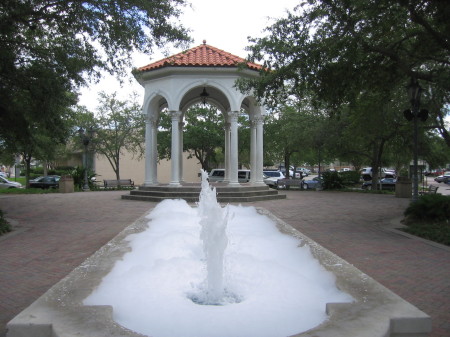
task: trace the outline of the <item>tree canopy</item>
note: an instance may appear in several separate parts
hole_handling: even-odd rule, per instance
[[[249,48],[251,61],[264,63],[260,78],[240,80],[237,85],[244,91],[252,90],[258,97],[275,110],[293,98],[299,102],[308,98],[315,110],[330,115],[326,136],[321,145],[333,152],[336,158],[358,164],[364,161],[375,167],[382,165],[403,165],[409,161],[412,150],[412,126],[401,114],[410,105],[405,88],[410,80],[419,81],[423,89],[421,107],[429,109],[430,117],[426,123],[421,122],[419,128],[419,138],[424,145],[428,135],[425,130],[436,129],[450,147],[450,136],[445,121],[450,100],[450,25],[447,18],[450,14],[449,1],[403,0],[392,1],[342,0],[304,0],[296,8],[267,28],[265,37],[249,39],[252,44]],[[297,130],[303,127],[300,123],[296,123]],[[427,154],[420,149],[422,158]],[[318,118],[323,114],[315,113]]]
[[[196,158],[204,170],[209,171],[223,160],[224,140],[224,118],[218,109],[211,105],[194,105],[186,111],[184,118],[183,145],[183,151],[189,152],[189,158]],[[158,144],[158,151],[159,159],[170,159],[171,153],[171,120],[170,115],[166,113],[162,113],[159,121]]]
[[[180,14],[181,9],[185,4],[185,0],[157,0],[153,1],[137,0],[126,1],[120,0],[57,1],[43,0],[31,0],[27,1],[5,0],[0,3],[0,116],[0,140],[7,142],[16,137],[13,131],[22,132],[13,126],[25,118],[28,124],[54,122],[62,119],[66,109],[77,101],[65,99],[69,93],[75,94],[79,86],[85,83],[87,79],[97,77],[102,69],[113,73],[124,71],[130,64],[132,51],[151,53],[155,47],[161,47],[168,42],[178,44],[189,40],[186,29],[174,21]]]
[[[381,94],[403,87],[403,96],[399,98],[404,104],[404,109],[409,107],[405,87],[411,79],[418,80],[424,89],[422,103],[422,107],[427,107],[436,122],[436,126],[450,147],[450,138],[444,122],[450,101],[450,9],[450,2],[443,0],[428,1],[424,0],[369,0],[305,0],[284,18],[279,19],[271,26],[267,28],[267,36],[250,40],[252,44],[248,49],[251,53],[249,59],[254,62],[264,62],[264,68],[259,79],[243,80],[239,82],[239,87],[244,91],[252,90],[270,106],[275,107],[293,95],[300,98],[312,94],[314,100],[320,104],[325,104],[330,114],[334,113],[347,104],[358,101],[362,92],[374,92]]]
[[[116,175],[116,179],[120,181],[120,160],[125,151],[133,154],[138,158],[142,156],[144,151],[142,147],[145,140],[144,132],[145,128],[144,116],[142,114],[140,105],[136,99],[136,95],[128,100],[121,100],[117,99],[117,93],[107,94],[102,91],[99,95],[99,104],[95,115],[87,110],[81,111],[78,115],[80,126],[84,127],[88,133],[92,133],[92,148],[96,154],[104,155],[110,164]]]

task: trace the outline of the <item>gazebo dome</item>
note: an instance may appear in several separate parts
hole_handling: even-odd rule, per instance
[[[235,68],[244,63],[248,69],[259,71],[263,66],[248,61],[240,57],[207,44],[205,39],[202,44],[198,46],[160,60],[137,69],[140,72],[146,72],[165,67],[233,67]]]

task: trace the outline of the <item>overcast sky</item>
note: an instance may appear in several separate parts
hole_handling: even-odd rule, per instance
[[[190,47],[198,46],[205,40],[210,45],[244,58],[249,54],[244,48],[249,45],[247,36],[260,37],[264,28],[268,26],[275,19],[285,15],[286,10],[290,10],[298,4],[300,0],[228,0],[224,1],[212,0],[190,0],[193,9],[186,7],[181,20],[184,26],[192,30],[191,35],[194,40]],[[133,79],[130,85],[127,81],[122,88],[116,79],[108,76],[98,84],[85,88],[81,92],[80,104],[85,105],[91,110],[95,110],[98,91],[102,90],[108,93],[115,91],[119,92],[120,98],[125,99],[130,92],[136,91],[143,96],[144,89]],[[133,59],[133,67],[140,67],[156,61],[164,57],[161,52],[157,52],[153,55],[136,55]],[[171,55],[182,51],[172,48]]]

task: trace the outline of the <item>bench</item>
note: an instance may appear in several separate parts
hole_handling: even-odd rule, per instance
[[[434,185],[429,185],[427,190],[425,190],[418,193],[422,194],[436,194],[439,187]]]
[[[121,187],[134,187],[134,182],[130,179],[121,179],[119,180],[104,180],[104,188],[115,188],[120,186]]]
[[[284,178],[286,179],[278,179],[277,184],[278,188],[281,188],[290,189],[291,186],[294,187],[302,188],[303,183],[301,179],[290,179]]]

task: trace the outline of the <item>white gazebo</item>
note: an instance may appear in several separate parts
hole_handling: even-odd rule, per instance
[[[251,176],[250,186],[263,186],[263,118],[265,114],[264,107],[258,104],[254,97],[243,94],[235,88],[235,81],[239,78],[250,78],[258,76],[261,66],[247,61],[241,58],[209,45],[204,41],[201,45],[137,69],[134,76],[145,89],[143,112],[146,117],[145,152],[145,176],[144,187],[158,185],[157,168],[157,137],[159,120],[162,113],[170,114],[172,122],[171,149],[171,176],[170,187],[180,187],[183,181],[183,173],[182,160],[184,115],[189,107],[206,99],[208,103],[214,105],[224,114],[225,126],[224,132],[225,142],[225,182],[230,186],[239,186],[238,177],[238,116],[242,108],[248,113],[251,124]]]

